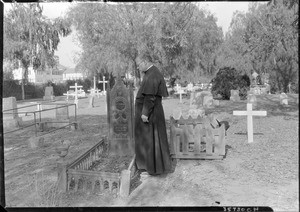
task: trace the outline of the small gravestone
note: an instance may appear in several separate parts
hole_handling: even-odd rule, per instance
[[[280,96],[280,104],[283,105],[288,105],[288,97],[285,93],[281,93]]]
[[[247,97],[247,103],[251,103],[254,109],[257,105],[257,101],[256,97],[253,93],[249,93]]]
[[[210,93],[210,95],[207,95],[203,97],[203,106],[207,108],[209,108],[213,106],[213,97]]]
[[[195,93],[193,90],[190,95],[190,107],[193,107],[191,106],[196,104]]]
[[[218,100],[213,99],[213,105],[215,106],[219,106],[220,105],[220,101]]]
[[[7,98],[3,98],[3,125],[4,129],[10,128],[14,128],[19,126],[22,122],[22,118],[20,116],[19,118],[17,106],[16,99],[15,97],[9,97]]]
[[[43,98],[43,100],[54,100],[53,89],[53,87],[51,86],[47,86],[45,89],[45,94]]]
[[[191,83],[190,82],[187,86],[187,90],[189,91],[193,91],[193,84]]]
[[[254,95],[260,95],[261,93],[260,87],[257,86],[253,88],[253,91]]]
[[[134,111],[133,102],[133,91],[132,87],[126,88],[126,87],[120,76],[118,76],[115,84],[111,90],[108,83],[107,94],[107,105],[108,119],[109,131],[108,135],[109,139],[109,150],[110,154],[115,155],[119,155],[123,156],[128,155],[134,155],[134,133],[133,135],[134,118],[133,109]]]
[[[201,92],[197,92],[195,95],[195,100],[197,105],[201,107],[203,106],[204,101],[204,97],[207,96],[212,96],[211,92],[209,91],[203,91]]]
[[[239,90],[231,90],[230,93],[231,91],[230,100],[233,101],[240,101],[239,92]]]
[[[93,108],[94,106],[94,97],[96,96],[92,95],[89,97],[89,104],[88,108]]]

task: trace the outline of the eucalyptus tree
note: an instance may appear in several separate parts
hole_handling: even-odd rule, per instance
[[[71,33],[70,24],[61,18],[58,18],[52,21],[43,16],[43,9],[41,5],[37,3],[29,4],[17,4],[13,4],[12,8],[4,17],[4,59],[15,63],[19,63],[24,71],[23,71],[21,83],[22,87],[22,99],[25,99],[25,93],[24,86],[28,80],[28,69],[31,65],[35,71],[38,69],[44,71],[46,66],[53,67],[57,64],[57,58],[53,55],[60,41],[60,36],[66,36]]]
[[[296,79],[298,74],[297,70],[298,60],[298,35],[297,30],[293,25],[296,15],[293,10],[286,6],[283,0],[280,1],[275,4],[262,4],[254,3],[250,4],[249,11],[246,13],[236,13],[232,21],[229,33],[228,33],[223,46],[220,61],[229,64],[237,69],[243,70],[249,74],[254,71],[262,75],[268,73],[270,76],[271,87],[273,87],[273,91],[277,90],[287,92],[288,84],[292,82],[298,83]]]

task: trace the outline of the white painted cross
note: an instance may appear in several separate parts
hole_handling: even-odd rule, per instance
[[[183,91],[185,90],[179,89],[178,92],[180,96],[180,103],[182,103],[182,94],[186,93]]]
[[[267,114],[267,112],[265,111],[252,111],[252,105],[251,103],[247,103],[247,111],[233,111],[233,115],[236,115],[241,116],[246,115],[247,117],[247,127],[248,143],[252,143],[253,141],[253,116],[266,116]]]
[[[103,83],[103,92],[104,96],[106,91],[105,90],[105,83],[109,82],[107,81],[105,81],[105,76],[103,76],[103,81],[99,81],[99,83]]]
[[[70,86],[70,88],[75,88],[75,97],[74,104],[75,102],[77,109],[78,107],[78,90],[76,89],[84,87],[82,86],[77,86],[77,83],[75,83],[75,86]]]

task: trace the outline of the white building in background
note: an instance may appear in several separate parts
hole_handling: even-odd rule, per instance
[[[63,81],[70,80],[84,79],[84,77],[83,73],[77,71],[73,68],[68,68],[68,69],[64,71],[63,76]]]
[[[46,83],[49,81],[51,81],[55,83],[63,82],[63,73],[67,68],[63,66],[59,65],[58,67],[54,68],[48,68],[45,70],[44,71],[40,70],[34,70],[33,67],[29,67],[28,70],[28,81],[32,83]],[[24,70],[21,68],[20,68],[13,70],[14,81],[15,80],[21,80]]]

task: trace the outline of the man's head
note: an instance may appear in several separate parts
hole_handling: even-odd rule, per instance
[[[151,65],[151,63],[146,59],[141,57],[137,57],[137,58],[136,60],[138,69],[142,72],[146,72],[147,70]]]

